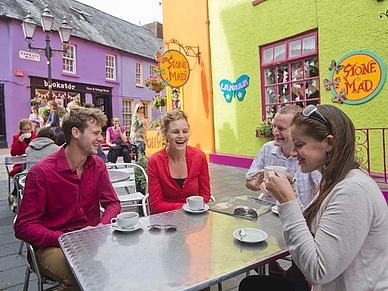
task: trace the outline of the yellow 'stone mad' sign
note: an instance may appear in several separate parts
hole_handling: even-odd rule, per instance
[[[386,68],[381,58],[372,52],[362,50],[351,52],[343,56],[337,63],[331,72],[330,79],[333,83],[333,80],[339,80],[339,85],[330,89],[335,96],[345,92],[346,99],[342,103],[351,104],[359,104],[371,100],[380,91],[385,81],[386,73]]]
[[[162,56],[158,58],[159,68],[161,73],[160,74],[163,80],[168,83],[169,86],[176,88],[183,86],[188,80],[190,75],[190,69],[188,61],[186,57],[181,52],[174,50],[167,50]]]

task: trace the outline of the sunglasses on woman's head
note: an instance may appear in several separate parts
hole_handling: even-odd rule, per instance
[[[314,105],[309,105],[302,111],[302,115],[306,117],[309,117],[322,123],[326,125],[330,125],[326,119],[324,117],[319,111],[317,107]]]

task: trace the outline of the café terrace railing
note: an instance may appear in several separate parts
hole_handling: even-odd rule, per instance
[[[356,128],[356,147],[357,155],[361,163],[370,174],[380,186],[381,190],[382,189],[388,190],[387,160],[388,148],[388,128]]]

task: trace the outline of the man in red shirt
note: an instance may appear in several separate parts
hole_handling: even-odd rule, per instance
[[[23,197],[17,219],[14,226],[16,237],[33,245],[35,249],[41,273],[46,276],[60,282],[59,290],[79,290],[79,287],[73,275],[59,246],[58,238],[64,233],[88,227],[92,227],[110,223],[111,218],[115,217],[120,211],[120,205],[119,200],[111,184],[105,164],[100,158],[96,156],[98,145],[103,139],[101,134],[102,126],[105,126],[107,119],[103,112],[99,109],[79,107],[74,109],[63,117],[63,127],[66,143],[60,150],[39,162],[29,170]],[[100,205],[106,210],[100,216]]]

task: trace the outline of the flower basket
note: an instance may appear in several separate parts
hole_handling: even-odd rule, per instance
[[[257,128],[256,131],[256,138],[266,138],[270,140],[274,140],[275,139],[274,135],[270,134],[271,135],[266,135],[260,134],[259,130]]]
[[[160,84],[151,84],[150,87],[151,90],[157,93],[161,92],[164,88],[165,87]]]

